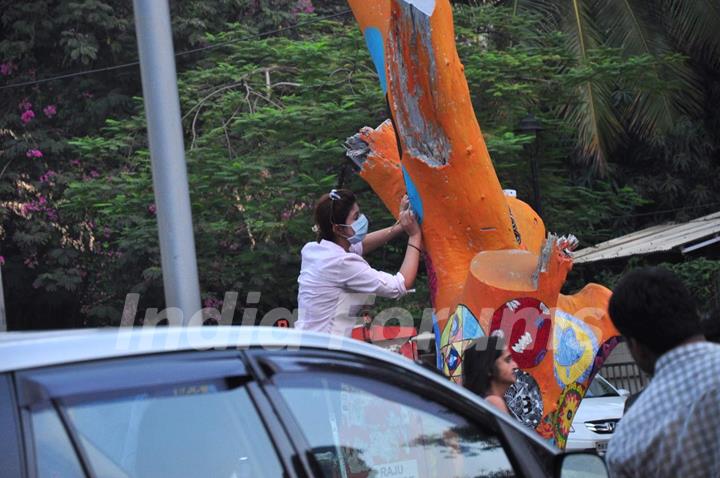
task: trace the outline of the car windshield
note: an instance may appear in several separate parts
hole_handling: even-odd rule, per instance
[[[588,388],[586,393],[585,398],[612,397],[619,396],[619,393],[615,390],[613,386],[606,381],[602,376],[596,375]]]

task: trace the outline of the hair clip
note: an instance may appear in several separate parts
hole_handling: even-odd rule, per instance
[[[314,233],[319,233],[320,229],[318,225],[316,224],[311,227],[313,228],[311,228]]]
[[[338,193],[336,189],[332,189],[329,194],[330,199],[334,201],[336,200],[340,200],[341,199],[341,195]]]

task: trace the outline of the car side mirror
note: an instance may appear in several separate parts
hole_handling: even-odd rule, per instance
[[[619,396],[626,397],[630,396],[630,391],[626,389],[622,388],[620,389],[618,389]]]
[[[595,453],[579,451],[581,452],[568,452],[560,456],[560,466],[558,466],[556,476],[559,478],[573,478],[577,477],[596,478],[607,478],[609,475],[605,461]]]

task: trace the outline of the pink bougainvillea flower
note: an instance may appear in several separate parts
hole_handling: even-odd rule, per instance
[[[155,215],[156,213],[156,206],[154,203],[147,205],[147,209],[150,214]]]
[[[31,149],[26,152],[26,156],[29,158],[42,158],[43,154],[40,150],[36,149]]]
[[[47,118],[51,118],[56,115],[57,111],[56,106],[54,105],[47,105],[43,110],[43,112]]]
[[[18,104],[18,108],[23,112],[31,109],[33,104],[29,102],[27,98],[25,98]]]
[[[298,0],[292,10],[294,14],[303,13],[312,13],[316,10],[311,0]]]
[[[80,160],[76,159],[70,161],[70,165],[77,167],[81,166],[81,164]]]
[[[12,62],[7,62],[0,64],[0,75],[4,76],[8,76],[12,74],[16,67]]]
[[[52,179],[53,177],[57,175],[53,170],[49,170],[44,173],[44,174],[40,176],[39,181],[42,183],[49,183]]]
[[[213,297],[209,297],[204,300],[203,304],[205,308],[213,308],[218,309],[218,310],[222,308],[223,301],[215,298]]]
[[[35,117],[35,113],[31,110],[27,110],[22,113],[21,118],[21,122],[26,125],[27,124]]]

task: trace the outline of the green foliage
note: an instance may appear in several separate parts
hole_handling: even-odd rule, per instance
[[[656,88],[646,81],[627,88],[622,85],[624,76],[587,76],[578,85],[579,101],[564,108],[564,116],[576,130],[580,156],[597,170],[606,173],[613,158],[627,143],[626,136],[631,135],[652,142],[664,136],[683,115],[697,117],[702,115],[706,100],[703,82],[704,67],[714,68],[717,74],[717,52],[720,46],[716,32],[720,25],[720,11],[714,1],[608,0],[567,1],[563,0],[514,0],[501,3],[511,4],[518,16],[532,11],[543,17],[543,27],[564,31],[566,50],[575,56],[580,67],[593,64],[594,49],[618,48],[623,57],[647,56],[657,60],[644,70],[644,75],[655,79]]]
[[[661,263],[660,266],[668,269],[675,273],[693,293],[701,313],[706,313],[720,305],[720,260],[714,260],[701,257],[695,259],[677,263]]]
[[[656,85],[656,78],[645,72],[659,61],[648,55],[624,57],[618,49],[595,49],[588,52],[590,61],[580,64],[566,48],[563,35],[557,32],[545,32],[541,26],[542,18],[534,15],[513,15],[509,9],[457,7],[455,11],[459,53],[463,60],[477,116],[503,187],[517,189],[519,198],[529,202],[532,195],[529,161],[533,155],[539,156],[543,215],[548,231],[576,234],[584,245],[591,245],[632,229],[634,223],[627,217],[638,207],[647,203],[633,188],[602,181],[591,181],[577,162],[566,159],[575,155],[574,129],[562,118],[561,110],[578,101],[577,86],[591,79],[623,78],[617,84],[662,88],[668,85]],[[539,134],[537,147],[533,135],[522,135],[513,130],[528,111],[533,111],[542,119],[544,130]]]
[[[654,204],[654,210],[667,211],[663,214],[653,214],[652,210],[647,211],[645,219],[654,222],[668,218],[668,211],[678,220],[688,220],[717,211],[720,205],[716,192],[720,189],[720,176],[718,172],[718,157],[720,157],[720,145],[716,134],[712,132],[700,121],[686,118],[675,123],[668,134],[651,143],[638,141],[628,148],[626,153],[629,159],[620,169],[628,178],[626,182]]]
[[[674,260],[659,260],[657,256],[640,256],[631,258],[623,265],[616,263],[604,265],[584,265],[580,267],[585,276],[589,272],[594,275],[594,280],[612,289],[625,273],[640,267],[655,266],[666,268],[676,274],[688,288],[694,297],[699,313],[704,316],[720,306],[720,260],[697,256],[693,257],[685,256],[680,258],[672,257],[666,257]],[[570,290],[575,290],[582,286],[582,282],[574,278]]]
[[[262,291],[263,306],[292,305],[296,299],[296,278],[299,267],[299,247],[314,237],[310,229],[312,203],[319,194],[335,186],[339,167],[344,163],[342,141],[364,123],[379,123],[384,117],[384,100],[358,34],[335,22],[321,22],[295,39],[277,38],[234,43],[201,67],[180,75],[179,88],[188,139],[187,159],[201,282],[206,295],[221,299],[224,290]],[[100,255],[95,281],[119,293],[159,290],[160,278],[155,272],[159,265],[149,159],[143,137],[143,113],[138,102],[136,115],[130,120],[108,122],[100,136],[79,138],[71,142],[78,154],[103,164],[104,177],[83,181],[77,180],[68,185],[61,213],[77,222],[95,221],[95,230],[111,230],[107,238],[96,237],[96,244],[111,250],[112,262]],[[247,29],[235,24],[228,31],[213,38],[220,43],[245,36]],[[373,196],[368,203],[362,205],[376,217],[386,216]],[[119,274],[124,270],[145,272],[126,277]]]
[[[206,297],[218,298],[226,290],[261,291],[264,307],[284,306],[294,308],[300,247],[313,236],[310,232],[313,199],[334,186],[343,160],[342,140],[364,125],[376,125],[385,119],[384,102],[360,35],[353,26],[327,21],[303,30],[295,39],[276,38],[227,44],[222,53],[203,60],[201,67],[180,76],[179,87],[188,141],[188,164],[201,282]],[[550,112],[571,95],[564,93],[579,73],[572,65],[572,58],[562,53],[557,35],[537,35],[528,25],[537,19],[520,19],[499,8],[460,8],[456,12],[460,50],[475,104],[503,183],[529,197],[525,150],[533,137],[515,135],[512,128],[531,106]],[[142,115],[140,110],[133,120],[109,123],[101,135],[71,142],[84,157],[92,157],[113,168],[124,168],[106,179],[71,183],[62,212],[78,221],[92,220],[112,231],[106,247],[120,255],[115,266],[103,265],[96,280],[119,292],[160,290],[159,277],[146,272],[159,266],[154,218],[147,210],[153,201],[147,152],[142,142]],[[615,214],[626,212],[643,201],[629,188],[614,190],[606,185],[579,188],[571,182],[564,158],[570,153],[569,131],[550,116],[560,127],[549,133],[543,161],[544,181],[552,186],[547,198],[557,206],[550,209],[548,225],[568,232],[581,230],[591,240],[611,235]],[[390,223],[389,217],[373,195],[361,195],[362,208],[382,226]],[[376,268],[393,270],[401,261],[401,250],[389,246],[380,257],[370,258]],[[639,60],[626,64],[616,55],[598,53],[597,70],[633,69]],[[234,42],[248,33],[242,25],[230,25],[227,31],[210,37],[216,43]],[[427,305],[427,294],[408,297],[401,304],[419,314]],[[145,270],[125,283],[118,281],[121,270]],[[492,31],[477,32],[478,25],[493,25]],[[355,178],[350,186],[356,189],[365,187]],[[577,209],[580,214],[567,215],[567,208]],[[426,290],[425,282],[420,281],[419,292]],[[391,304],[380,301],[378,308]]]
[[[66,187],[96,180],[109,187],[112,174],[122,168],[131,151],[119,149],[127,143],[123,140],[101,142],[108,149],[103,155],[93,156],[69,142],[69,138],[95,136],[110,115],[125,126],[133,130],[139,142],[144,142],[144,119],[126,119],[138,110],[131,98],[140,93],[139,70],[135,67],[124,68],[0,90],[0,250],[14,276],[6,280],[9,314],[12,320],[32,322],[33,317],[44,313],[38,304],[53,304],[63,307],[61,319],[49,317],[40,327],[83,324],[77,313],[77,301],[84,303],[84,315],[93,310],[101,311],[101,323],[117,319],[119,311],[103,305],[111,295],[116,300],[118,293],[111,285],[95,282],[95,270],[108,270],[106,262],[119,260],[100,239],[96,248],[95,235],[105,237],[104,229],[98,234],[95,218],[80,221],[63,215]],[[3,34],[0,40],[0,86],[12,86],[65,73],[110,67],[135,61],[137,53],[131,2],[112,0],[78,0],[66,2],[28,0],[7,5],[0,15]],[[259,33],[259,24],[248,9],[249,2],[230,0],[212,0],[201,2],[171,2],[175,46],[178,51],[209,44],[205,36],[223,31],[225,23],[242,19],[247,23],[247,34]],[[270,20],[262,18],[267,28],[290,24],[297,17],[287,1]],[[77,274],[54,256],[57,251],[79,253]],[[183,55],[177,67],[182,69],[196,61],[199,55]],[[152,230],[155,217],[146,217],[145,222],[130,218],[127,223],[138,222],[141,228]],[[138,271],[120,268],[119,277],[136,276]],[[153,254],[152,241],[143,253]],[[65,305],[60,304],[55,298],[66,300]]]

